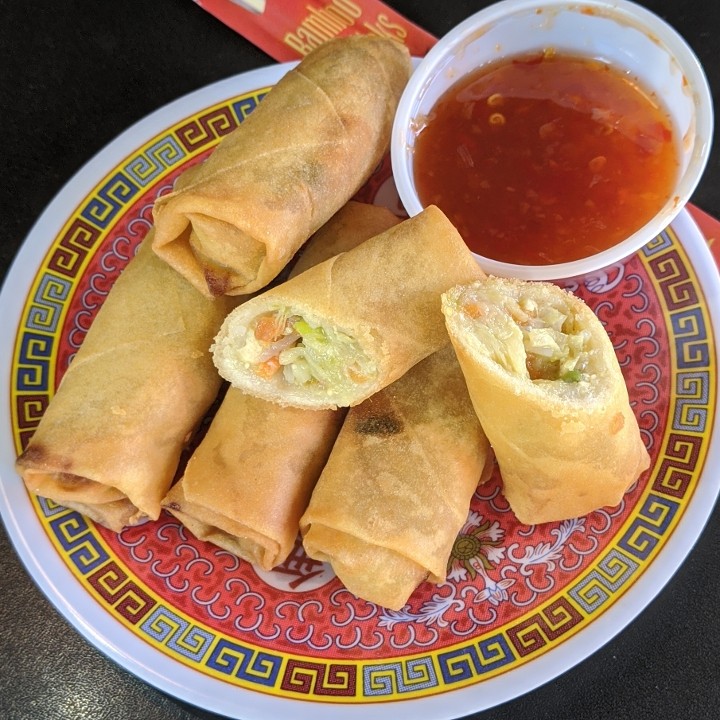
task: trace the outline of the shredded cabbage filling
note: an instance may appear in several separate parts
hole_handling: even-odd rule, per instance
[[[576,328],[573,316],[569,309],[540,305],[532,298],[522,295],[517,299],[499,293],[497,298],[493,297],[466,300],[463,305],[464,312],[471,318],[478,321],[472,323],[472,328],[490,356],[500,365],[514,374],[534,380],[578,382],[586,378],[589,358],[587,346],[590,335],[586,330]]]
[[[280,372],[287,383],[298,386],[317,384],[330,389],[338,389],[351,383],[360,384],[373,380],[377,370],[354,338],[334,327],[311,322],[285,308],[258,316],[251,324],[244,345],[239,351],[240,359],[253,369],[260,377],[271,378]]]

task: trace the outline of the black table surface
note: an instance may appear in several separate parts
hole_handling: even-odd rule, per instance
[[[120,2],[0,0],[0,217],[0,280],[4,277],[16,251],[46,205],[80,167],[128,126],[171,100],[222,78],[273,63],[267,55],[188,0],[124,0]],[[662,591],[630,625],[590,657],[551,682],[502,705],[471,716],[479,720],[612,720],[656,718],[694,720],[720,717],[720,574],[717,561],[720,544],[720,514],[716,509],[691,554]],[[218,717],[160,692],[115,664],[78,634],[44,597],[22,565],[4,530],[0,525],[0,717],[14,720],[107,719],[183,720]],[[644,4],[671,23],[685,37],[703,63],[716,98],[720,98],[720,58],[716,0],[648,0]],[[388,3],[434,35],[444,34],[487,1],[396,0]],[[720,148],[716,148],[692,201],[714,217],[720,217]]]

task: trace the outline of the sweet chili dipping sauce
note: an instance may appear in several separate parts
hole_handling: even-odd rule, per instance
[[[435,105],[416,141],[414,165],[416,186],[423,205],[436,204],[448,215],[472,251],[492,259],[518,264],[554,264],[587,257],[620,242],[651,219],[669,197],[678,169],[678,154],[669,119],[659,104],[625,75],[598,61],[547,52],[483,67],[448,90]]]

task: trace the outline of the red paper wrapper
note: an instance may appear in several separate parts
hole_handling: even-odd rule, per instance
[[[708,244],[712,255],[718,265],[720,265],[720,221],[716,219],[694,205],[688,203],[687,209],[695,221]]]
[[[373,33],[403,42],[414,56],[424,56],[436,39],[381,2],[373,0],[194,0],[203,8],[280,62],[300,59],[320,44],[334,37]]]

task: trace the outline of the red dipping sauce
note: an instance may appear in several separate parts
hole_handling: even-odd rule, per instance
[[[495,260],[524,265],[546,265],[581,259],[619,243],[650,220],[668,200],[679,169],[678,149],[668,116],[657,101],[625,75],[598,61],[545,53],[482,67],[450,88],[436,103],[416,141],[414,164],[415,182],[422,205],[436,204],[446,213],[473,252]]]

